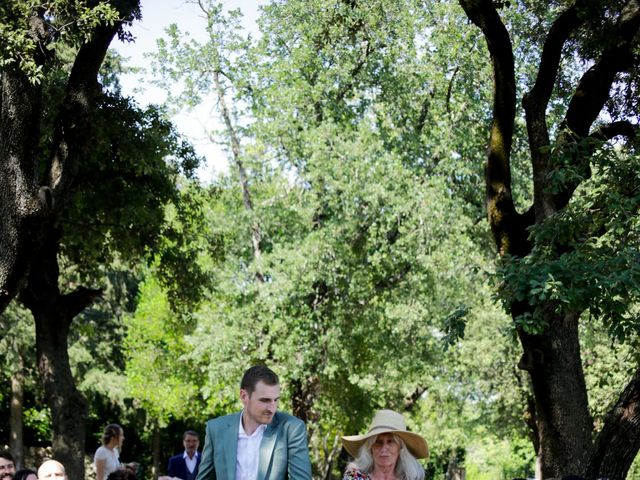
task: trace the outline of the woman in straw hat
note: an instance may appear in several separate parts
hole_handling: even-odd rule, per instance
[[[424,470],[415,458],[426,458],[428,454],[428,448],[426,440],[421,436],[415,433],[407,431],[406,425],[402,415],[391,410],[380,410],[376,412],[366,435],[342,436],[344,448],[355,460],[347,466],[343,480],[424,480]]]

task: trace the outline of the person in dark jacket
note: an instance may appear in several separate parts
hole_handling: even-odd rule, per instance
[[[183,453],[174,456],[169,459],[167,471],[167,476],[177,478],[184,480],[195,480],[201,460],[200,454],[197,450],[199,445],[199,437],[198,433],[192,430],[187,430],[183,436],[183,445],[185,449]]]

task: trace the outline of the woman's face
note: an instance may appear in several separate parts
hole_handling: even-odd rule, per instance
[[[378,435],[371,448],[374,462],[374,468],[381,468],[394,469],[399,455],[400,446],[391,433],[384,433],[379,435]]]
[[[121,429],[118,437],[117,444],[119,450],[122,448],[123,442],[125,438],[123,430]]]

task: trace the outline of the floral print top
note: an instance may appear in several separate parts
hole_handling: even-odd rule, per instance
[[[361,471],[353,466],[351,466],[346,469],[342,480],[370,480],[373,478],[368,474]]]

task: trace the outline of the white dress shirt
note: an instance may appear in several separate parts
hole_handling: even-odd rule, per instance
[[[190,458],[186,451],[186,449],[184,453],[183,452],[183,457],[185,461],[186,466],[189,472],[191,473],[195,470],[197,463],[198,452],[195,452],[192,458]]]
[[[239,425],[237,447],[236,476],[236,480],[256,480],[258,474],[260,445],[267,425],[260,425],[251,435],[247,435],[242,424],[242,415],[241,413]]]

